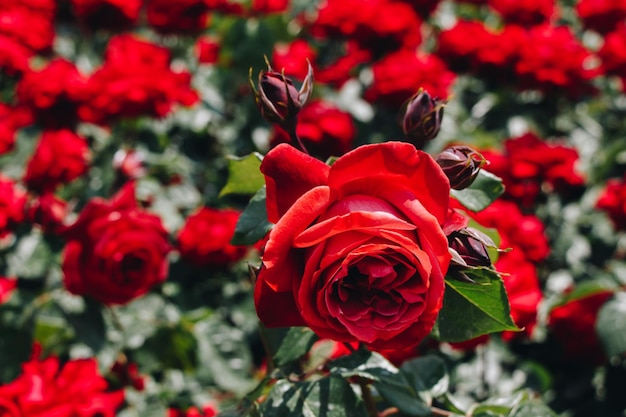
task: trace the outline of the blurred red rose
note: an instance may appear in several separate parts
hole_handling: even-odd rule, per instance
[[[24,208],[26,201],[26,193],[22,190],[17,188],[14,181],[0,173],[0,239],[6,236],[18,224],[24,220]]]
[[[575,9],[585,28],[593,30],[601,34],[607,34],[615,30],[626,18],[626,3],[622,0],[578,0],[575,5]]]
[[[46,192],[40,196],[34,196],[27,202],[25,210],[25,216],[27,221],[40,227],[45,233],[56,234],[60,233],[64,228],[65,220],[68,214],[69,208],[67,202],[56,196],[51,192]]]
[[[23,180],[29,189],[41,193],[48,191],[54,191],[58,185],[67,183],[81,176],[87,171],[90,154],[86,140],[69,129],[47,130],[43,132],[33,154],[28,162]]]
[[[202,207],[187,218],[185,223],[178,235],[178,248],[182,258],[199,267],[214,266],[212,267],[226,266],[241,259],[247,253],[247,247],[230,245],[240,212],[230,209],[224,209],[220,210],[207,207]]]
[[[609,179],[606,183],[605,187],[599,196],[596,202],[596,207],[601,210],[605,211],[617,230],[626,230],[626,176],[620,180],[618,179]]]
[[[147,6],[146,11],[148,23],[159,33],[169,34],[176,33],[192,33],[201,31],[207,26],[209,17],[208,13],[209,9],[205,0],[179,0],[175,1],[167,0],[147,0]]]
[[[168,271],[168,262],[167,255],[171,248],[169,244],[167,231],[163,228],[160,218],[139,208],[135,200],[134,183],[128,183],[109,202],[98,198],[91,199],[80,213],[78,219],[62,235],[68,240],[63,253],[62,266],[65,286],[72,294],[89,296],[105,304],[124,304],[148,292],[150,288],[166,279]]]
[[[527,208],[535,205],[542,191],[555,192],[565,197],[584,185],[584,179],[581,174],[577,172],[576,167],[579,157],[576,149],[557,143],[551,143],[541,139],[534,133],[530,132],[521,136],[506,139],[504,143],[504,153],[491,150],[481,150],[481,152],[489,162],[485,169],[501,177],[505,186],[504,198],[512,200]]]
[[[597,54],[602,63],[601,66],[602,70],[605,74],[617,76],[621,81],[621,85],[622,91],[626,91],[626,23],[619,23],[613,32],[609,33],[605,36],[604,42]]]
[[[590,82],[593,77],[597,75],[597,69],[588,68],[592,58],[591,54],[574,35],[570,28],[566,26],[558,26],[542,25],[529,28],[527,41],[520,46],[518,59],[515,69],[518,77],[517,86],[522,89],[535,89],[547,94],[557,92],[566,94],[570,98],[578,98],[584,94],[594,93],[594,89]]]
[[[96,360],[92,358],[71,360],[62,365],[58,357],[52,356],[40,361],[36,356],[39,349],[35,349],[36,353],[30,360],[22,365],[22,373],[13,381],[4,385],[0,385],[0,415],[14,417],[22,416],[95,417],[114,417],[117,409],[121,406],[124,400],[124,394],[123,390],[113,391],[107,391],[108,385],[107,381],[99,374]]]
[[[20,74],[28,69],[28,62],[34,53],[31,50],[14,39],[10,37],[0,34],[0,71],[4,71],[8,75],[15,75]]]
[[[447,239],[441,227],[447,212],[449,196],[448,180],[432,157],[407,143],[388,142],[379,144],[361,146],[337,159],[330,167],[284,143],[270,151],[260,165],[266,179],[268,220],[277,224],[270,233],[256,285],[254,297],[258,316],[269,327],[308,326],[321,337],[344,342],[362,342],[376,350],[416,346],[431,330],[442,304],[445,274],[450,260]]]
[[[563,359],[582,361],[596,365],[600,364],[605,358],[602,347],[598,339],[595,326],[599,310],[613,295],[612,291],[603,290],[578,298],[566,300],[563,304],[558,305],[549,312],[548,321],[548,330],[557,340],[563,348]]]
[[[406,3],[411,6],[414,10],[421,18],[426,20],[429,16],[430,17],[437,8],[441,0],[399,0]]]
[[[199,95],[190,87],[191,75],[187,72],[174,72],[170,67],[170,53],[166,48],[140,39],[132,35],[125,35],[113,37],[106,48],[104,64],[92,74],[88,81],[79,115],[86,121],[103,124],[119,118],[131,118],[145,115],[149,116],[162,117],[168,114],[176,103],[191,105],[197,102]]]
[[[366,91],[364,97],[370,102],[379,101],[392,107],[399,107],[419,90],[419,88],[423,88],[429,92],[432,97],[438,97],[445,100],[449,95],[451,86],[455,79],[455,74],[449,70],[441,59],[433,55],[417,55],[414,51],[403,50],[386,55],[383,59],[373,64],[372,68],[373,74],[373,83]]]
[[[48,127],[61,127],[70,126],[77,122],[76,111],[86,86],[86,78],[81,74],[73,63],[62,58],[56,58],[48,63],[45,67],[40,70],[29,69],[17,85],[16,92],[19,103],[32,111],[36,121]]]
[[[55,1],[51,0],[37,3],[37,5],[26,1],[11,1],[3,0],[0,4],[0,34],[13,39],[34,52],[47,52],[52,46],[55,34],[54,31],[53,22],[56,5]]]
[[[524,336],[531,336],[537,322],[537,312],[538,306],[543,297],[535,265],[527,260],[524,253],[518,249],[514,248],[511,251],[500,255],[494,266],[498,272],[502,273],[502,277],[509,300],[511,315],[516,325],[524,331],[520,332],[503,332],[503,339],[508,340]]]
[[[308,73],[308,64],[307,59],[313,66],[316,58],[316,53],[307,41],[301,39],[297,39],[288,44],[278,43],[274,46],[272,57],[272,67],[281,73],[284,69],[285,75],[299,79],[304,80]]]
[[[123,360],[118,359],[111,367],[111,372],[115,377],[119,385],[123,387],[132,386],[136,391],[143,391],[145,388],[145,376],[140,375],[137,363],[128,362],[123,355]]]
[[[215,37],[211,36],[204,36],[197,38],[195,46],[195,52],[198,62],[202,64],[212,64],[217,62],[219,57],[220,47],[221,47],[219,39]]]
[[[132,27],[137,22],[142,5],[142,0],[72,0],[72,5],[75,13],[78,19],[87,30],[108,29],[119,30]]]
[[[488,0],[488,5],[500,15],[507,24],[516,24],[530,26],[548,22],[555,16],[555,2],[551,0]]]
[[[32,119],[29,111],[24,108],[10,106],[0,102],[0,155],[10,151],[14,148],[17,131],[20,128],[30,124]]]
[[[17,287],[17,280],[14,278],[4,277],[0,277],[0,305],[8,301],[13,293]],[[2,411],[1,405],[0,403],[0,411]]]
[[[310,26],[311,33],[315,36],[321,38],[348,38],[357,42],[362,48],[367,49],[377,54],[387,53],[401,48],[414,49],[421,43],[421,20],[412,7],[405,3],[392,0],[372,0],[368,1],[352,0],[327,0],[322,5],[315,19]]]
[[[351,149],[356,132],[356,128],[350,114],[341,110],[330,103],[320,100],[316,100],[306,105],[298,115],[298,123],[296,131],[310,154],[324,160],[331,156],[338,156],[342,155]],[[289,135],[282,129],[276,128],[269,144],[274,147],[281,143],[290,143]]]
[[[289,0],[252,0],[251,4],[250,9],[252,15],[262,15],[276,13],[281,13],[286,12],[289,6]]]
[[[347,81],[351,78],[358,76],[359,67],[371,61],[372,57],[372,52],[362,48],[358,43],[353,40],[347,40],[339,56],[324,65],[319,65],[314,67],[315,71],[315,81],[322,84],[328,84],[338,89]]]

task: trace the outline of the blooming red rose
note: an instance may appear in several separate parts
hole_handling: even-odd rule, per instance
[[[505,198],[515,201],[526,207],[530,207],[534,205],[542,192],[546,190],[555,192],[565,196],[584,185],[584,179],[575,167],[579,159],[577,150],[560,143],[551,143],[541,139],[534,133],[530,132],[521,136],[506,139],[504,143],[504,153],[491,150],[480,151],[490,163],[485,169],[501,177],[505,186]]]
[[[599,365],[605,358],[596,331],[595,326],[599,310],[609,298],[613,297],[613,291],[601,290],[578,298],[566,299],[564,303],[556,306],[549,312],[548,321],[548,331],[556,338],[563,348],[564,360],[576,360]]]
[[[311,32],[317,37],[325,38],[330,37],[349,38],[355,41],[362,47],[376,53],[384,53],[402,48],[413,49],[421,43],[421,20],[412,7],[406,3],[386,0],[372,0],[368,1],[352,0],[328,0],[324,2],[310,28]]]
[[[350,114],[341,110],[330,103],[320,100],[316,100],[305,106],[299,114],[296,131],[309,153],[324,160],[331,156],[339,156],[351,149],[356,132],[356,128]],[[276,128],[270,142],[272,148],[281,143],[290,143],[289,135],[281,129]]]
[[[583,94],[592,93],[594,90],[590,83],[591,79],[597,75],[597,69],[588,68],[592,58],[591,54],[574,35],[570,28],[566,26],[555,27],[548,25],[541,25],[529,29],[527,41],[519,48],[519,58],[516,64],[515,70],[518,77],[517,86],[522,89],[536,89],[544,93],[558,92],[567,94],[569,97],[576,98]]]
[[[218,411],[216,407],[212,404],[208,404],[201,408],[203,409],[198,409],[197,407],[193,406],[185,410],[183,410],[176,408],[168,408],[167,413],[167,417],[212,417],[217,416]]]
[[[6,74],[11,75],[20,74],[28,69],[28,61],[34,53],[31,50],[14,39],[10,37],[0,34],[0,70],[3,70]]]
[[[72,0],[72,5],[75,13],[79,21],[89,30],[106,29],[111,29],[118,30],[131,27],[138,19],[142,4],[142,0]]]
[[[617,25],[616,29],[612,32],[606,35],[602,46],[598,52],[598,56],[602,62],[601,66],[602,71],[608,75],[616,75],[621,81],[621,85],[622,91],[626,91],[626,24],[622,23]]]
[[[182,258],[197,266],[203,267],[208,266],[226,266],[240,259],[246,254],[247,250],[246,246],[235,246],[230,244],[240,214],[237,210],[227,209],[219,210],[206,207],[202,207],[187,218],[185,223],[178,235],[178,248]]]
[[[286,12],[289,6],[289,0],[252,0],[251,4],[250,9],[252,15],[262,15],[276,13],[281,13]]]
[[[124,401],[124,394],[123,390],[113,391],[107,391],[108,383],[99,373],[96,360],[91,358],[71,360],[62,365],[58,357],[53,356],[42,360],[38,360],[38,348],[32,359],[22,365],[22,373],[13,381],[0,387],[0,416],[17,417],[23,416],[34,417],[52,416],[59,417],[114,417],[118,409]]]
[[[456,77],[446,66],[441,59],[433,55],[417,55],[414,51],[402,50],[387,55],[372,66],[373,76],[373,83],[365,93],[365,98],[369,101],[379,101],[393,107],[399,107],[422,87],[433,97],[438,97],[444,99],[449,96],[450,88]]]
[[[450,261],[447,239],[441,227],[446,217],[450,187],[447,179],[433,158],[406,143],[389,142],[359,147],[337,159],[330,167],[284,143],[270,151],[260,165],[266,179],[268,220],[277,224],[271,232],[263,256],[263,264],[256,282],[254,298],[259,318],[267,326],[308,326],[321,337],[344,342],[362,342],[377,350],[417,345],[431,330],[442,305],[445,275]]]
[[[110,202],[97,198],[90,200],[81,212],[76,222],[69,227],[64,233],[67,243],[63,253],[62,267],[65,287],[73,294],[89,296],[105,304],[123,304],[146,293],[153,286],[165,280],[168,272],[168,262],[167,255],[170,250],[167,231],[163,228],[160,218],[139,208],[136,202],[134,192],[134,183],[128,183]]]
[[[53,191],[58,185],[67,183],[81,176],[87,171],[90,154],[86,140],[69,129],[47,130],[43,132],[33,154],[28,162],[23,180],[29,189],[39,192]]]
[[[284,69],[285,75],[295,77],[303,81],[308,74],[309,68],[307,60],[312,64],[316,61],[316,53],[307,41],[301,39],[297,39],[288,44],[277,43],[274,47],[272,58],[273,67],[282,72]],[[315,72],[317,77],[317,70]]]
[[[195,54],[199,63],[204,64],[212,64],[217,62],[219,57],[220,48],[221,46],[218,38],[210,36],[205,36],[197,38],[195,46]]]
[[[15,40],[32,51],[35,52],[45,52],[51,48],[54,40],[54,33],[53,20],[54,16],[55,2],[48,2],[43,8],[29,7],[27,2],[12,2],[7,0],[0,2],[0,35],[4,35]]]
[[[322,84],[329,84],[338,89],[349,79],[357,76],[359,67],[366,63],[371,61],[373,53],[361,47],[358,43],[353,40],[347,40],[340,56],[328,63],[314,67],[315,69],[315,81]]]
[[[206,27],[208,22],[208,13],[209,9],[205,0],[179,0],[175,1],[165,0],[148,0],[146,12],[148,23],[158,32],[167,34],[172,33],[191,33],[200,31]]]
[[[131,118],[144,115],[162,117],[169,113],[176,103],[192,106],[198,99],[198,94],[190,88],[191,75],[187,72],[174,72],[170,67],[170,52],[164,47],[142,40],[131,35],[118,35],[110,40],[106,50],[104,64],[92,74],[88,81],[79,115],[86,121],[103,124],[119,118]]]
[[[16,187],[14,181],[0,173],[0,239],[6,236],[18,224],[24,220],[24,208],[26,201],[26,195],[24,191]]]
[[[69,210],[67,202],[56,196],[51,192],[47,192],[39,196],[31,198],[27,203],[25,210],[26,220],[40,227],[45,233],[58,234],[64,229],[65,220]]]
[[[593,30],[601,34],[606,34],[615,30],[626,18],[626,2],[619,0],[580,0],[576,2],[575,9],[585,28]]]
[[[596,201],[596,207],[606,212],[617,230],[626,230],[626,176],[622,179],[612,179],[608,180],[605,187]]]
[[[505,22],[509,24],[515,24],[531,26],[547,22],[552,18],[555,13],[555,2],[551,0],[489,0],[488,5],[499,14],[500,14]]]
[[[17,286],[17,280],[14,278],[0,277],[0,304],[2,304],[9,300],[9,299],[13,293]],[[1,404],[0,406],[0,412],[1,410]]]

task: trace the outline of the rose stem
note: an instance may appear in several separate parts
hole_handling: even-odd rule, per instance
[[[362,393],[363,400],[369,417],[378,417],[378,414],[375,402],[369,386],[365,380],[360,379],[358,383],[361,389]]]
[[[282,125],[283,128],[288,134],[294,147],[295,147],[308,155],[309,153],[305,146],[299,137],[296,131],[297,121],[297,117],[295,117],[290,121]]]

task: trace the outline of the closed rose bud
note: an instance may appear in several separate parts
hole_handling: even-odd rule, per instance
[[[451,188],[458,190],[464,189],[470,186],[476,178],[480,170],[487,162],[485,158],[478,152],[466,146],[451,146],[440,153],[435,158],[437,162],[441,167],[448,178],[450,182]]]
[[[268,62],[268,70],[260,72],[258,82],[258,86],[256,89],[250,77],[250,82],[254,91],[256,102],[262,115],[267,121],[278,124],[289,129],[293,128],[296,116],[311,94],[313,78],[312,68],[309,64],[309,72],[304,81],[300,90],[297,90],[292,80],[286,77],[283,72],[274,72]]]
[[[419,149],[423,148],[426,143],[436,137],[440,129],[446,100],[442,100],[437,97],[432,98],[425,89],[421,89],[406,102],[402,124],[403,131],[407,139]]]
[[[487,246],[495,247],[494,242],[485,234],[471,227],[467,227],[452,233],[448,237],[449,247],[457,253],[465,264],[459,264],[456,266],[466,266],[470,267],[489,266],[492,264],[487,250]]]

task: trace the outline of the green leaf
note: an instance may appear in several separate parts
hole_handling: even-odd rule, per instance
[[[620,355],[626,352],[626,293],[620,292],[615,295],[613,299],[608,300],[600,309],[598,315],[596,323],[596,329],[600,340],[608,356]]]
[[[455,198],[471,211],[478,212],[486,208],[504,192],[504,186],[501,179],[495,175],[482,169],[475,180],[470,187],[462,190],[451,190],[451,195]]]
[[[313,382],[299,382],[293,383],[286,380],[281,380],[276,383],[261,406],[259,412],[264,417],[316,417],[320,416],[331,417],[359,417],[366,416],[367,412],[361,399],[356,396],[349,383],[339,376],[330,376]]]
[[[447,373],[445,362],[439,357],[431,355],[417,358],[407,361],[401,366],[400,370],[404,376],[409,382],[420,397],[427,403],[432,402],[432,398],[441,396],[447,392],[449,384],[449,377]]]
[[[274,358],[277,366],[282,366],[299,359],[305,355],[318,338],[316,334],[308,328],[304,327],[293,327],[289,329]]]
[[[264,177],[259,168],[263,157],[257,153],[252,153],[244,157],[239,158],[235,157],[230,157],[228,161],[228,179],[226,184],[222,189],[219,195],[221,197],[232,194],[243,195],[252,195],[258,191],[264,184]]]
[[[523,402],[510,413],[507,417],[557,417],[556,413],[552,410],[545,404],[537,400],[528,400]]]
[[[250,245],[255,243],[262,239],[272,228],[274,225],[267,220],[267,214],[265,202],[266,198],[266,190],[263,185],[251,199],[248,205],[241,214],[236,225],[235,233],[231,241],[232,245]]]
[[[496,272],[484,269],[466,271],[475,284],[454,280],[446,280],[446,286],[443,307],[440,312],[437,323],[438,336],[441,341],[458,342],[469,340],[484,334],[508,330],[517,331],[521,330],[514,323],[510,314],[510,308],[503,282]]]
[[[104,318],[102,314],[102,305],[94,300],[85,298],[84,310],[77,313],[69,312],[60,305],[61,309],[65,318],[74,329],[76,338],[80,341],[84,343],[96,352],[100,351],[106,343],[106,328]]]
[[[21,364],[30,357],[33,338],[33,327],[31,322],[27,323],[27,326],[16,327],[0,322],[0,385],[9,382],[19,375],[21,371]]]
[[[430,407],[426,404],[402,373],[380,354],[361,349],[353,354],[331,362],[330,373],[338,374],[345,378],[354,377],[359,377],[371,380],[375,388],[390,405],[395,406],[403,413],[410,416],[423,417],[431,415]]]

